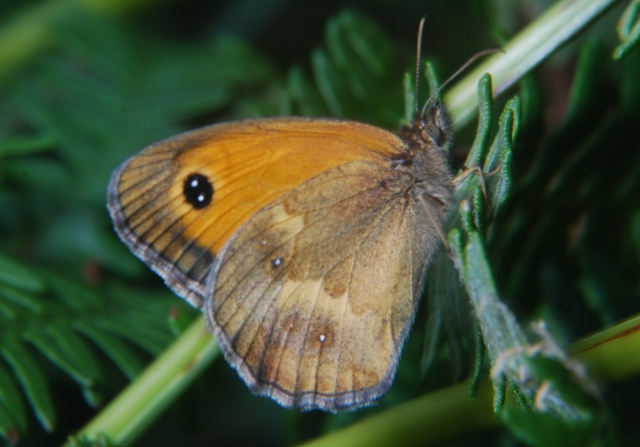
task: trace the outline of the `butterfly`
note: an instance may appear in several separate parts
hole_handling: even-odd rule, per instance
[[[445,107],[434,99],[418,113],[412,124],[395,133],[366,124],[339,119],[290,117],[254,119],[222,123],[187,132],[154,144],[122,163],[113,173],[108,188],[108,208],[118,235],[175,293],[203,312],[210,332],[217,338],[225,357],[255,394],[269,396],[287,408],[338,412],[370,405],[384,395],[393,381],[401,350],[413,322],[430,260],[442,244],[444,220],[453,201],[454,180],[446,159],[451,139],[451,122]]]

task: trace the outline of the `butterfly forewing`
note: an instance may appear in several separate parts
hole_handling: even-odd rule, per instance
[[[197,307],[207,298],[204,294],[204,280],[218,252],[236,230],[256,212],[308,179],[326,170],[350,161],[362,159],[381,159],[397,152],[400,140],[393,134],[372,126],[347,121],[300,118],[250,120],[218,124],[182,134],[150,146],[121,165],[113,174],[109,185],[108,206],[119,235],[132,251],[160,275],[175,292]],[[195,173],[211,184],[211,203],[201,208],[195,207],[185,197],[185,184]]]

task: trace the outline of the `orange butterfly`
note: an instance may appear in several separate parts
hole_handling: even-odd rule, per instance
[[[210,330],[217,338],[227,359],[255,394],[270,396],[286,407],[304,410],[318,409],[335,412],[370,405],[387,391],[392,383],[400,352],[414,318],[428,264],[443,237],[442,225],[452,201],[453,179],[447,164],[447,149],[451,138],[450,121],[444,106],[434,102],[408,127],[396,134],[370,125],[335,119],[299,118],[256,119],[219,124],[188,132],[155,144],[124,162],[113,174],[108,188],[108,207],[120,238],[179,295],[203,312]]]
[[[367,405],[384,394],[392,382],[400,351],[414,317],[428,262],[438,247],[444,215],[452,200],[453,181],[445,157],[450,134],[448,117],[443,106],[437,105],[397,135],[370,125],[341,120],[296,118],[259,119],[213,125],[154,144],[125,162],[113,173],[109,187],[108,207],[121,239],[179,295],[202,310],[225,355],[254,392],[271,396],[286,407],[335,411]]]

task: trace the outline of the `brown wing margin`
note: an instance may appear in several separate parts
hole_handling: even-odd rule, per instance
[[[107,207],[118,235],[129,248],[156,273],[163,278],[168,287],[196,308],[201,308],[204,300],[205,279],[213,262],[213,256],[208,249],[191,244],[176,231],[172,229],[174,222],[163,213],[163,206],[152,201],[139,199],[148,191],[144,189],[139,196],[134,194],[123,194],[122,189],[132,189],[127,182],[122,182],[121,178],[124,172],[130,170],[130,164],[135,157],[121,164],[112,174],[108,189]],[[179,257],[167,258],[163,251],[154,246],[154,242],[162,239],[169,241],[164,245],[181,247]],[[158,163],[156,168],[140,181],[154,177],[173,179],[171,175],[157,175],[170,168],[165,163]],[[161,184],[154,187],[165,192],[169,186]],[[151,228],[157,234],[151,239],[146,236]],[[133,227],[131,219],[135,214],[139,222]]]

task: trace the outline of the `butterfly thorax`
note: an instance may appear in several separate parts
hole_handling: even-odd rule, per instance
[[[392,169],[408,173],[411,179],[410,186],[405,192],[409,192],[414,195],[420,195],[434,200],[442,204],[444,208],[448,208],[452,202],[453,186],[453,179],[448,162],[448,149],[452,141],[451,134],[451,120],[444,106],[436,103],[410,125],[400,130],[399,135],[406,145],[406,149],[391,160]]]

